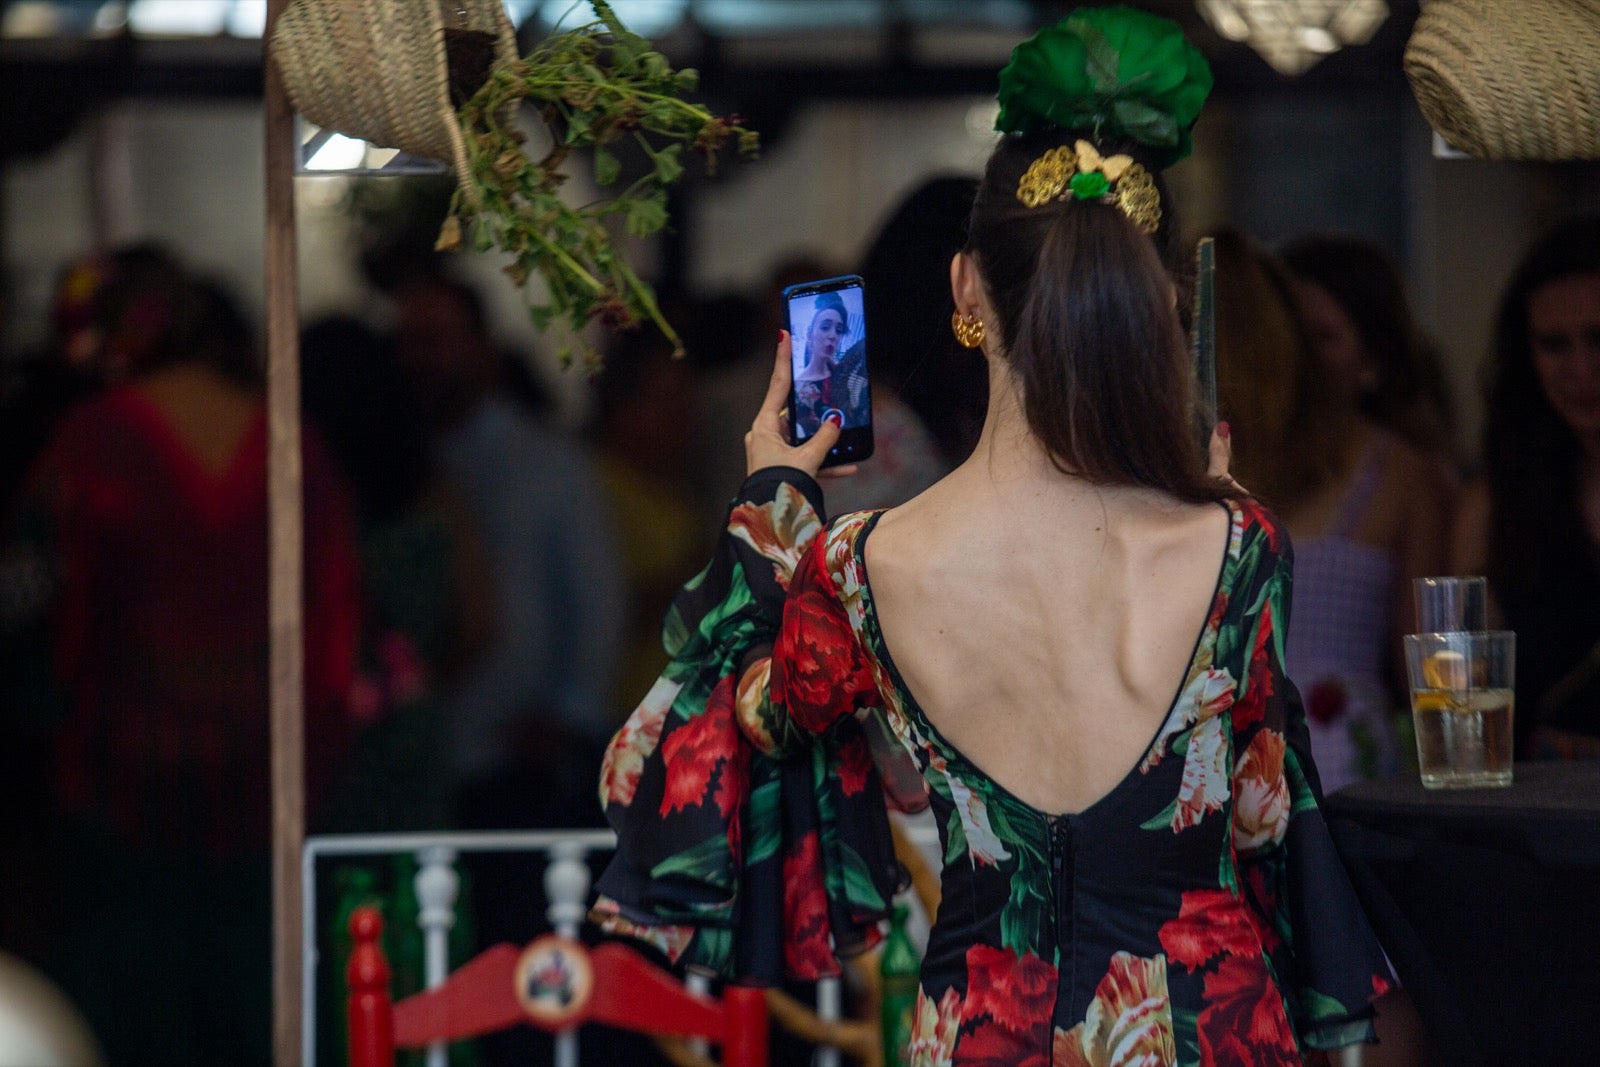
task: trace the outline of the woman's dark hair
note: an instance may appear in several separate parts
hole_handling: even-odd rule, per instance
[[[849,316],[842,299],[837,292],[823,292],[816,300],[812,315],[811,326],[815,325],[816,320],[823,311],[835,311],[840,317],[843,330],[848,333],[849,327]]]
[[[1148,238],[1113,203],[1072,199],[1027,209],[1016,197],[1017,184],[1028,167],[1046,150],[1084,135],[1056,129],[1002,140],[990,158],[971,213],[968,250],[974,256],[999,322],[989,324],[1021,386],[1026,420],[1059,468],[1101,484],[1152,487],[1189,502],[1215,501],[1224,495],[1221,484],[1207,475],[1195,383],[1174,298],[1174,266],[1188,259],[1179,249],[1172,203],[1158,176],[1163,218],[1156,234]],[[1137,144],[1100,145],[1103,154],[1126,153],[1145,163]]]
[[[264,370],[253,329],[232,293],[219,283],[208,279],[202,279],[193,285],[193,333],[189,344],[173,353],[167,363],[191,362],[201,364],[246,389],[260,389],[264,383]]]
[[[1327,234],[1302,237],[1285,246],[1281,257],[1293,275],[1326,291],[1351,320],[1374,367],[1378,380],[1361,398],[1361,413],[1426,452],[1450,452],[1451,403],[1439,353],[1422,333],[1411,312],[1401,271],[1395,260],[1383,248],[1359,236]]]
[[[1529,305],[1536,292],[1547,284],[1576,276],[1600,275],[1600,217],[1573,220],[1553,228],[1531,247],[1505,287],[1497,312],[1484,441],[1485,471],[1491,498],[1488,577],[1515,620],[1519,598],[1533,605],[1559,587],[1573,560],[1591,553],[1577,504],[1579,470],[1584,452],[1577,436],[1547,399],[1535,368],[1530,337]]]
[[[172,253],[154,242],[141,242],[113,250],[105,258],[106,281],[94,292],[88,314],[89,323],[100,335],[100,350],[95,358],[98,370],[113,378],[142,374],[183,360],[190,355],[198,312],[197,291],[186,269]]]

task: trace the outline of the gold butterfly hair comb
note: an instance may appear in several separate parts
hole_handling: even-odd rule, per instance
[[[1016,196],[1024,206],[1031,208],[1071,198],[1108,201],[1116,206],[1145,234],[1155,234],[1162,218],[1160,199],[1151,174],[1128,155],[1120,154],[1105,158],[1089,141],[1079,139],[1071,149],[1063,145],[1047,151],[1032,163],[1019,182]]]

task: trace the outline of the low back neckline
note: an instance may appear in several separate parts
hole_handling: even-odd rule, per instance
[[[1084,807],[1072,812],[1049,812],[1025,800],[950,741],[928,715],[910,689],[895,662],[879,615],[866,557],[866,541],[887,509],[874,510],[855,534],[851,550],[860,568],[864,621],[870,617],[875,638],[865,632],[859,635],[883,666],[901,702],[936,745],[941,748],[946,759],[956,761],[987,782],[1012,803],[1048,823],[1073,822],[1087,817],[1116,797],[1136,778],[1158,745],[1169,735],[1169,725],[1179,712],[1183,696],[1193,679],[1196,665],[1208,645],[1214,649],[1217,629],[1210,624],[1217,614],[1218,599],[1231,589],[1235,562],[1234,531],[1242,525],[1244,513],[1237,502],[1229,499],[1218,502],[1228,513],[1222,554],[1207,610],[1173,696],[1152,735],[1124,775],[1111,788]]]

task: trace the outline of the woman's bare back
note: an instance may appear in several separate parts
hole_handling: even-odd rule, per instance
[[[1178,504],[1148,490],[1102,489],[1052,472],[1003,484],[965,468],[880,520],[867,543],[867,570],[882,635],[907,688],[946,739],[1010,792],[1041,811],[1079,812],[1113,789],[1145,753],[1174,701],[1209,613],[1226,548],[1229,520],[1226,508]]]

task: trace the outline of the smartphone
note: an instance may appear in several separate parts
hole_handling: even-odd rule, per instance
[[[842,434],[822,465],[829,466],[857,462],[872,456],[874,446],[867,350],[863,279],[850,275],[788,286],[782,293],[786,325],[791,337],[792,381],[788,406],[791,444],[800,444],[814,436],[828,412],[837,411],[842,417]]]

